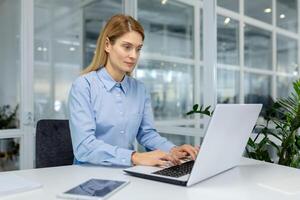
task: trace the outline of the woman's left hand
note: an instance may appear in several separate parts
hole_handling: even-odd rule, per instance
[[[195,160],[200,148],[198,147],[194,147],[190,145],[186,144],[183,145],[174,147],[170,150],[170,153],[180,159],[181,158],[188,157],[186,156],[191,156],[192,159]]]

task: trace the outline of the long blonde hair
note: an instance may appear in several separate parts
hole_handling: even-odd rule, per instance
[[[107,37],[112,45],[116,40],[116,39],[120,37],[126,33],[131,31],[135,31],[139,33],[142,37],[143,41],[144,39],[144,30],[141,24],[133,18],[133,17],[121,14],[118,14],[113,16],[109,19],[97,40],[96,50],[93,58],[91,63],[81,72],[81,74],[85,74],[94,71],[98,70],[100,68],[105,66],[107,62],[108,56],[105,50],[106,39]]]

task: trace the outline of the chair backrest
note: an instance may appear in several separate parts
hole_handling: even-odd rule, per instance
[[[69,165],[73,164],[74,157],[71,140],[69,124],[68,120],[61,120],[46,119],[42,120],[39,120],[37,124],[36,131],[36,168],[51,167],[56,166]]]

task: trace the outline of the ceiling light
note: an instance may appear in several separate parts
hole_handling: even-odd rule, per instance
[[[294,76],[298,76],[298,71],[295,70],[293,73]]]
[[[272,11],[272,9],[271,8],[267,8],[263,11],[266,13],[271,13]]]
[[[163,5],[167,3],[168,0],[161,0],[161,4],[163,4]]]
[[[40,46],[38,47],[37,48],[38,51],[42,51],[44,49]]]
[[[76,50],[75,47],[71,47],[70,46],[69,51],[75,51]]]
[[[226,17],[224,21],[224,24],[228,24],[229,23],[231,19],[228,17]]]
[[[285,15],[284,14],[280,14],[279,18],[280,16],[280,19],[284,19],[285,17]]]

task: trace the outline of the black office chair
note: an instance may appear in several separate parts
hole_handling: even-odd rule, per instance
[[[43,120],[39,120],[37,124],[36,131],[36,168],[51,167],[58,166],[69,165],[73,164],[74,157],[71,140],[69,124],[68,120],[56,120],[47,119]]]

